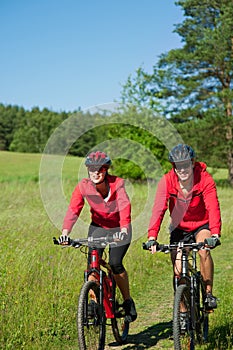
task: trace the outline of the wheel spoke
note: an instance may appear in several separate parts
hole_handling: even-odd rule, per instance
[[[192,329],[191,315],[190,304],[190,295],[188,287],[185,285],[181,285],[177,287],[174,300],[173,321],[173,332],[174,346],[175,350],[190,349],[194,349],[194,333]],[[181,316],[182,311],[183,312],[182,319]],[[184,315],[186,315],[185,317],[184,319]]]
[[[79,346],[80,350],[100,350],[104,349],[105,341],[105,332],[106,328],[105,315],[99,303],[100,297],[100,293],[99,286],[93,281],[87,281],[83,286],[81,290],[79,299],[77,317],[78,338],[79,342]]]

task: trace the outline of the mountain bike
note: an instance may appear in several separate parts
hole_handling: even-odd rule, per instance
[[[208,334],[209,322],[208,318],[210,311],[206,308],[205,301],[205,296],[206,296],[204,283],[200,272],[197,267],[196,257],[197,253],[200,249],[206,249],[203,242],[195,243],[186,243],[180,242],[178,243],[165,245],[158,245],[157,251],[166,253],[179,250],[181,251],[181,271],[180,276],[175,276],[175,289],[173,313],[173,333],[174,349],[177,350],[188,349],[195,350],[195,344],[206,342],[208,338]],[[143,243],[143,249],[148,249],[145,243]],[[181,310],[185,310],[185,313],[182,315]],[[185,314],[185,319],[182,319],[182,317]],[[191,254],[191,259],[189,258]]]
[[[81,289],[78,302],[77,319],[78,342],[80,350],[103,350],[105,346],[106,330],[106,325],[110,325],[115,339],[118,344],[122,344],[126,342],[129,330],[129,323],[125,321],[125,311],[123,307],[123,302],[121,294],[117,287],[111,268],[106,259],[106,253],[104,252],[102,259],[99,255],[97,247],[105,248],[108,245],[115,246],[118,244],[113,239],[112,235],[98,238],[91,237],[76,239],[70,239],[70,243],[68,247],[80,248],[81,252],[88,256],[88,251],[91,247],[91,256],[89,266],[84,272],[84,282]],[[59,244],[56,238],[53,238],[55,244]],[[108,318],[111,321],[107,323]]]

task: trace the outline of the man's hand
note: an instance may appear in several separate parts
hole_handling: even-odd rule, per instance
[[[157,249],[158,243],[154,238],[150,239],[149,237],[149,239],[145,244],[147,249],[151,251],[152,254],[156,253]]]
[[[221,244],[220,240],[219,235],[215,235],[217,234],[213,235],[210,237],[205,239],[204,242],[206,247],[210,248],[214,248],[219,245],[221,245]]]
[[[61,235],[58,239],[58,243],[61,245],[70,245],[70,237],[66,235]]]

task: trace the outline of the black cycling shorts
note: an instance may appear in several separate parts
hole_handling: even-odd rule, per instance
[[[181,230],[177,228],[171,231],[170,236],[170,244],[179,243],[177,242],[191,243],[195,243],[196,241],[196,236],[201,230],[205,229],[209,230],[209,225],[207,224],[201,226],[195,230],[188,232]]]

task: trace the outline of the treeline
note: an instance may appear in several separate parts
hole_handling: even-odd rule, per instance
[[[46,108],[41,110],[37,107],[33,108],[29,111],[24,109],[23,107],[8,105],[6,106],[0,103],[0,150],[28,153],[42,153],[50,137],[56,128],[58,128],[64,121],[70,117],[71,113],[61,112],[60,113],[51,111]],[[95,132],[90,132],[80,140],[69,150],[69,154],[82,156],[95,144],[96,134]],[[60,135],[64,139],[69,139],[69,135]],[[71,130],[67,130],[68,134],[72,132]]]
[[[0,104],[0,150],[30,153],[46,153],[66,154],[83,157],[91,150],[96,148],[104,150],[109,153],[114,160],[114,170],[118,175],[134,179],[141,179],[154,178],[169,169],[170,165],[167,160],[168,150],[178,142],[185,142],[193,146],[197,152],[199,160],[205,161],[210,167],[226,167],[227,163],[224,148],[224,124],[221,117],[208,117],[199,121],[191,121],[183,123],[168,122],[166,118],[153,115],[149,110],[138,111],[134,108],[111,114],[107,116],[102,113],[89,114],[80,111],[71,113],[50,111],[46,107],[42,110],[36,107],[29,111],[21,107]]]
[[[41,111],[37,106],[30,111],[26,110],[22,107],[0,104],[0,149],[10,151],[34,153],[40,153],[42,152],[49,137],[53,131],[62,121],[69,116],[65,113],[57,113],[50,111],[46,108]]]

